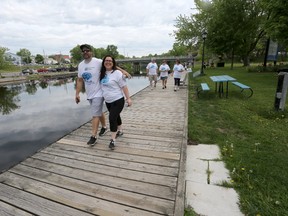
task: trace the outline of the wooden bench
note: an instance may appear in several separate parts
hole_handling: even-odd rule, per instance
[[[210,88],[207,83],[201,83],[200,86],[197,87],[197,95],[199,98],[199,93],[202,91],[209,91],[210,89]]]
[[[249,89],[251,92],[249,96],[247,97],[249,98],[253,95],[253,91],[251,87],[246,85],[239,82],[232,82],[232,84],[239,87],[240,89],[241,87],[241,94],[245,89]]]

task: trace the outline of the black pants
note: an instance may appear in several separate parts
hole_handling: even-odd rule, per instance
[[[180,78],[174,78],[174,85],[176,86],[180,86]]]
[[[120,115],[120,114],[123,109],[125,102],[124,97],[111,103],[107,103],[106,101],[106,105],[109,112],[109,117],[110,131],[112,132],[116,132],[119,125],[122,125],[122,121]]]

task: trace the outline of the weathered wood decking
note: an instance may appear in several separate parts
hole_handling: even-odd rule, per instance
[[[116,148],[113,152],[108,148],[110,133],[98,139],[98,143],[93,147],[89,147],[86,143],[90,136],[91,126],[90,122],[84,125],[0,175],[0,215],[73,215],[77,216],[94,215],[138,215],[142,216],[149,215],[174,215],[179,216],[184,214],[185,174],[187,127],[187,87],[183,87],[175,93],[172,86],[173,78],[169,77],[167,89],[162,89],[159,81],[155,90],[147,88],[133,96],[133,106],[122,110],[122,116],[124,128],[124,135],[117,139]]]

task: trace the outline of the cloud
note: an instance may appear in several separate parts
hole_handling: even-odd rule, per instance
[[[1,0],[0,27],[0,46],[9,48],[11,52],[17,53],[22,47],[28,49],[33,55],[40,54],[44,54],[48,55],[57,53],[70,54],[70,50],[78,44],[89,43],[97,48],[103,47],[104,48],[112,44],[117,46],[120,53],[130,57],[135,56],[139,57],[144,55],[168,52],[172,48],[174,41],[174,37],[168,36],[173,32],[176,18],[181,14],[191,15],[194,2],[190,0],[163,0],[159,1],[149,0],[107,0],[103,1],[97,0],[44,0]]]

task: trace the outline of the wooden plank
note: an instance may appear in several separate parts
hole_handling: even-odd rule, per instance
[[[127,206],[112,202],[96,198],[79,193],[59,187],[31,179],[26,178],[13,175],[13,178],[9,178],[5,179],[5,175],[2,175],[2,180],[4,177],[5,184],[22,190],[26,192],[30,193],[37,197],[45,197],[45,199],[52,200],[68,208],[73,208],[79,210],[78,215],[83,215],[79,213],[82,211],[87,211],[90,213],[100,215],[144,215],[158,215],[154,213],[141,210]],[[34,206],[34,208],[42,208],[42,206]],[[63,212],[63,215],[66,215],[66,212]],[[50,215],[54,215],[51,212]]]
[[[159,152],[169,152],[179,154],[180,149],[179,148],[179,143],[165,143],[161,145],[161,143],[156,141],[151,140],[149,141],[137,140],[139,141],[132,140],[126,139],[126,136],[125,139],[120,138],[116,140],[116,148],[120,147],[133,149],[151,150]],[[73,135],[66,136],[65,139],[76,140],[81,142],[86,143],[88,139],[91,135],[86,134],[86,136],[82,136],[76,135],[76,137],[73,133]],[[105,136],[101,137],[98,137],[97,141],[97,145],[104,145],[107,150],[111,150],[108,147],[111,137]],[[176,145],[178,146],[176,147],[172,147]]]
[[[126,161],[127,156],[122,158],[123,159],[116,159],[103,157],[103,155],[96,157],[98,156],[87,154],[83,154],[81,153],[55,149],[51,148],[46,148],[36,155],[34,155],[38,157],[37,158],[41,159],[41,154],[45,153],[50,155],[57,156],[63,158],[68,158],[74,160],[78,160],[79,158],[83,158],[82,161],[88,162],[96,164],[106,165],[109,164],[109,166],[119,168],[125,167],[125,169],[134,170],[144,172],[155,173],[153,174],[172,176],[177,176],[178,174],[178,168],[158,165],[141,163],[136,162]]]
[[[129,139],[127,140],[128,142],[130,138],[132,140],[136,143],[140,142],[140,144],[142,140],[144,140],[146,144],[150,141],[156,142],[160,145],[164,145],[165,147],[165,144],[168,145],[168,143],[175,143],[179,142],[179,138],[171,137],[163,137],[163,134],[162,136],[161,131],[158,131],[156,136],[151,136],[150,134],[144,135],[146,134],[145,131],[142,131],[142,134],[134,134],[134,132],[133,130],[126,133],[125,133],[124,137]],[[74,131],[70,134],[77,135],[81,135],[86,134],[91,132],[91,128],[88,129],[90,130],[86,130],[82,128],[81,128],[76,131]],[[109,137],[110,140],[110,133],[109,131],[108,133],[109,135],[104,135],[103,137],[99,137],[102,138]],[[178,147],[180,146],[178,145],[174,145]]]
[[[17,215],[26,216],[30,216],[34,215],[30,213],[22,210],[14,206],[0,201],[0,215],[3,216],[13,216]]]
[[[77,169],[74,167],[70,167],[52,163],[47,163],[47,162],[34,159],[27,159],[20,164],[13,168],[13,169],[23,164],[23,165],[35,168],[40,168],[45,171],[65,176],[76,179],[83,180],[97,184],[108,186],[115,188],[120,188],[124,190],[142,194],[145,194],[160,198],[168,199],[173,201],[175,199],[176,183],[173,188],[165,185],[161,185],[151,184],[147,182],[139,181],[132,179],[122,178],[115,176],[108,176],[101,173],[97,172],[99,170],[95,170],[94,172],[81,169]]]
[[[113,167],[109,165],[104,165],[93,163],[86,162],[81,160],[73,160],[66,158],[45,154],[40,152],[32,156],[33,157],[26,160],[37,164],[38,162],[35,160],[39,160],[47,162],[47,164],[52,163],[59,165],[67,166],[83,170],[90,171],[103,174],[105,175],[114,176],[121,178],[131,179],[132,180],[150,183],[154,184],[165,185],[172,187],[176,184],[177,178],[172,176],[164,176],[146,172],[141,172],[134,170],[129,170],[125,167]]]
[[[44,197],[34,195],[25,191],[25,185],[22,185],[22,188],[17,188],[13,187],[0,183],[0,201],[16,205],[19,208],[25,211],[25,210],[29,212],[34,215],[49,216],[54,215],[77,216],[81,215],[86,216],[92,215],[84,211],[80,211],[70,207],[49,200]]]
[[[96,198],[108,200],[112,202],[118,203],[122,205],[131,206],[148,211],[156,212],[163,214],[163,212],[171,214],[173,211],[173,201],[154,197],[148,196],[144,194],[140,194],[106,186],[92,183],[81,180],[75,179],[60,175],[51,173],[41,170],[24,166],[22,166],[17,168],[10,173],[7,172],[1,179],[5,178],[10,179],[19,176],[19,180],[22,175],[25,179],[26,177],[29,182],[29,178],[49,184],[69,190],[85,194]]]
[[[125,160],[128,161],[141,163],[148,164],[152,164],[162,166],[173,167],[178,168],[179,164],[179,160],[175,160],[160,158],[153,158],[145,156],[137,155],[131,155],[130,153],[128,158],[126,154],[113,151],[106,151],[92,148],[94,149],[91,152],[91,148],[85,148],[81,146],[72,146],[63,144],[55,143],[54,144],[49,146],[48,148],[44,149],[44,151],[48,152],[53,149],[58,150],[63,150],[73,152],[77,152],[79,153],[92,155],[98,157],[103,157],[117,159],[122,160],[125,156]]]
[[[180,154],[165,152],[156,152],[153,150],[140,149],[132,148],[118,147],[120,148],[114,149],[118,152],[124,153],[128,153],[134,155],[139,155],[152,157],[159,158],[163,158],[170,159],[179,160],[180,156]],[[84,142],[83,142],[75,140],[70,140],[63,138],[59,140],[58,139],[57,143],[61,143],[65,144],[81,146],[85,146],[91,148]],[[107,146],[101,145],[95,145],[93,148],[97,149],[106,150],[108,151]]]

